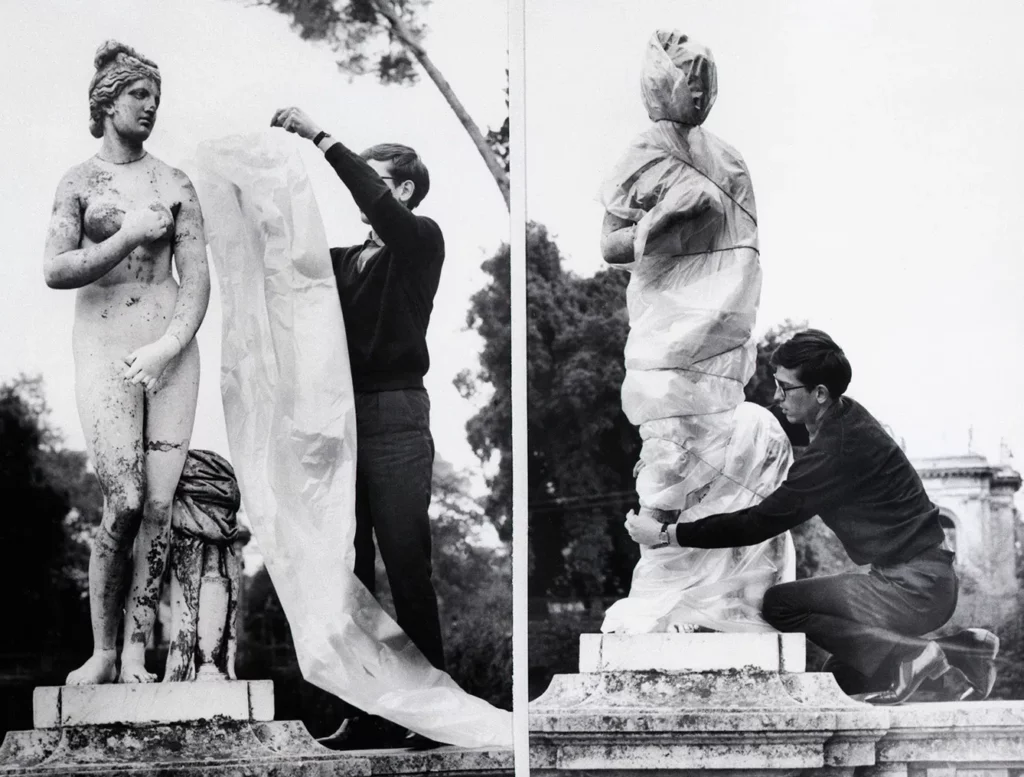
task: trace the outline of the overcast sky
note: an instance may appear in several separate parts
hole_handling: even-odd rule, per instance
[[[415,88],[377,86],[372,76],[351,81],[337,71],[329,49],[299,40],[282,15],[238,0],[165,0],[156,4],[129,0],[4,0],[0,7],[5,44],[0,51],[2,122],[0,126],[0,283],[1,381],[21,372],[43,374],[54,421],[72,448],[85,446],[74,401],[71,342],[75,293],[47,289],[42,278],[43,244],[55,188],[64,171],[94,154],[100,143],[89,135],[87,94],[95,48],[110,37],[132,46],[161,66],[163,99],[148,151],[174,166],[186,162],[200,140],[263,130],[276,108],[293,104],[304,108],[331,133],[356,150],[386,140],[415,146],[431,171],[432,191],[418,210],[438,220],[446,237],[447,257],[430,327],[432,365],[427,381],[433,404],[432,426],[439,454],[460,467],[479,471],[479,463],[465,441],[465,423],[477,407],[459,397],[451,382],[460,369],[476,366],[480,339],[464,330],[469,297],[487,281],[479,266],[508,238],[508,219],[502,198],[474,147],[435,87],[426,78]],[[443,0],[426,9],[428,51],[483,130],[504,120],[507,19],[504,0]],[[210,309],[199,333],[202,358],[200,402],[192,445],[228,454],[219,391],[220,307],[215,279]],[[313,145],[300,143],[332,246],[363,242],[366,231],[344,189]]]
[[[527,204],[530,218],[546,224],[575,272],[591,275],[602,267],[598,249],[602,209],[595,199],[599,184],[635,134],[650,126],[640,99],[639,72],[645,43],[657,27],[676,28],[712,48],[718,66],[719,98],[704,126],[737,148],[749,164],[757,202],[764,279],[758,332],[787,318],[804,319],[832,334],[852,360],[854,376],[849,392],[905,438],[910,456],[965,454],[972,426],[975,451],[998,460],[1001,437],[1024,460],[1024,396],[1021,215],[1024,210],[1024,114],[1017,103],[1024,92],[1024,5],[1014,2],[803,2],[644,0],[627,4],[605,0],[526,0]]]

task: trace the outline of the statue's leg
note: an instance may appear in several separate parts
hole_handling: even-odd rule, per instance
[[[76,343],[76,389],[78,408],[88,450],[104,497],[103,516],[90,558],[89,570],[90,606],[95,652],[83,666],[69,674],[66,682],[70,685],[106,683],[116,680],[116,640],[133,542],[141,521],[144,489],[143,446],[143,388],[125,383],[122,374],[125,367],[119,356],[87,342]]]
[[[145,648],[153,627],[168,550],[173,497],[186,459],[194,420],[199,380],[199,354],[197,344],[193,340],[166,369],[157,388],[147,393],[144,438],[144,462],[146,486],[142,520],[135,546],[133,577],[125,612],[124,646],[122,650],[120,682],[152,682],[157,678],[144,667]]]
[[[170,596],[172,620],[166,665],[163,682],[177,682],[191,680],[195,677],[195,654],[198,622],[199,592],[203,560],[203,540],[172,530],[170,554]]]

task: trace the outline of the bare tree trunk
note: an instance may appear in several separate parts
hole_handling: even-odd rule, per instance
[[[397,13],[389,0],[371,0],[375,9],[388,21],[394,34],[413,54],[442,94],[473,142],[495,180],[504,199],[507,210],[510,206],[509,180],[502,164],[494,153],[481,132],[454,92],[449,84]]]

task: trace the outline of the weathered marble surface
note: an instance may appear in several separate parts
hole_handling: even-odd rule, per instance
[[[580,637],[580,672],[649,670],[697,672],[746,668],[770,671],[803,672],[806,665],[806,643],[802,634],[754,633],[741,635],[718,633],[695,633],[683,635],[686,639],[680,642],[678,634],[664,633],[634,635],[612,634],[585,634]]]
[[[197,775],[223,777],[294,777],[449,774],[464,777],[512,774],[512,753],[510,749],[470,750],[448,747],[424,752],[385,750],[336,753],[316,744],[301,723],[274,721],[256,723],[219,719],[180,724],[137,726],[79,726],[14,733],[26,736],[8,736],[0,750],[0,775],[91,775],[106,777],[114,775]]]
[[[36,729],[86,725],[172,723],[217,718],[247,721],[268,721],[274,718],[273,684],[270,680],[259,681],[228,681],[195,685],[186,683],[135,684],[41,687],[35,689],[33,695],[33,722]]]
[[[735,777],[742,774],[865,777],[1024,777],[1024,702],[922,703],[886,708],[856,702],[841,692],[830,674],[756,669],[749,656],[757,654],[756,641],[765,635],[723,634],[665,634],[634,637],[615,636],[621,643],[599,642],[596,635],[585,635],[580,657],[585,668],[606,670],[556,676],[548,690],[529,706],[531,777],[559,774],[592,775],[637,775],[654,771],[674,776]],[[730,656],[736,667],[687,671],[649,668],[683,663],[681,655],[692,664],[728,665]],[[719,657],[709,655],[710,636],[718,639]],[[784,666],[786,652],[779,641],[779,666]]]

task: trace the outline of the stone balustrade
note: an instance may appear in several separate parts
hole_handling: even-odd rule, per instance
[[[581,673],[556,676],[546,692],[529,705],[531,777],[579,775],[638,775],[655,771],[682,777],[689,775],[736,777],[744,774],[891,777],[1017,777],[1024,775],[1024,702],[919,703],[887,708],[858,703],[842,693],[830,674],[804,672],[802,636],[769,634],[655,634],[647,635],[584,635],[581,641]]]

